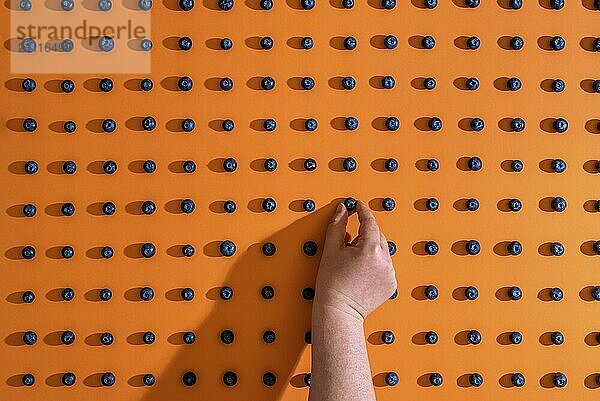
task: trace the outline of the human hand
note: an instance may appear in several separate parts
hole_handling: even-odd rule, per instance
[[[346,246],[346,228],[348,220],[348,212],[344,204],[339,204],[328,226],[323,254],[319,266],[316,283],[315,308],[330,306],[344,311],[362,320],[391,296],[396,289],[397,284],[394,269],[389,252],[386,238],[381,232],[377,223],[372,213],[364,203],[359,201],[356,210],[360,224],[358,236],[351,242],[350,246]]]

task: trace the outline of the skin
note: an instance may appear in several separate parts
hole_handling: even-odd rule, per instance
[[[364,319],[387,300],[393,293],[397,286],[393,265],[389,254],[387,242],[369,208],[362,202],[358,202],[356,210],[360,225],[358,235],[347,247],[348,236],[346,229],[349,215],[344,205],[339,204],[328,226],[324,249],[317,276],[315,297],[312,314],[312,359],[311,382],[309,401],[372,401],[376,400],[367,351],[364,330]]]

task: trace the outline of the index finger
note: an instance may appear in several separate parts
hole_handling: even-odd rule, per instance
[[[374,216],[367,206],[361,201],[359,201],[356,209],[360,225],[358,235],[368,242],[373,242],[380,243],[380,230]]]

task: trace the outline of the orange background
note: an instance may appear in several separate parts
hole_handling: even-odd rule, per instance
[[[231,12],[218,11],[214,0],[205,0],[188,13],[177,11],[176,1],[167,0],[153,4],[151,74],[106,74],[101,62],[95,74],[58,73],[10,74],[9,3],[2,8],[0,63],[1,87],[0,197],[1,291],[0,398],[4,400],[40,399],[49,400],[303,400],[309,394],[301,379],[310,369],[310,353],[302,338],[310,326],[310,302],[302,300],[301,289],[312,285],[319,257],[306,257],[300,248],[307,239],[322,244],[324,225],[333,210],[332,201],[352,196],[369,202],[386,235],[399,248],[394,256],[400,294],[367,319],[366,330],[375,385],[379,400],[501,400],[514,396],[524,399],[589,400],[596,398],[598,305],[590,300],[590,286],[600,284],[600,275],[588,241],[600,238],[593,201],[599,197],[598,177],[587,170],[600,156],[597,125],[599,95],[588,92],[600,64],[590,45],[597,32],[597,11],[592,11],[591,0],[567,0],[564,10],[548,10],[545,1],[526,1],[521,11],[506,10],[506,2],[484,0],[477,9],[462,8],[459,1],[441,0],[436,10],[419,9],[417,0],[399,3],[393,11],[383,10],[372,0],[344,11],[336,0],[318,0],[313,11],[298,11],[296,1],[276,1],[272,11],[259,11],[255,0],[237,1]],[[519,257],[500,256],[498,243],[518,239],[525,249]],[[525,294],[519,302],[503,301],[498,289],[518,284]],[[481,116],[487,125],[480,134],[463,130],[459,120]],[[478,256],[461,256],[460,241],[478,239],[483,249]],[[233,239],[239,251],[232,258],[217,257],[219,241]],[[434,283],[441,293],[436,301],[418,300],[419,287]],[[454,298],[461,287],[476,285],[480,297],[471,303]],[[505,119],[521,116],[528,125],[521,134],[505,131]],[[456,87],[455,79],[477,76],[481,87],[472,93]],[[498,89],[506,77],[520,77],[524,87],[515,94]],[[420,256],[418,243],[433,239],[441,246],[437,256]],[[559,52],[544,50],[545,36],[565,37],[566,48]],[[548,197],[563,196],[569,204],[565,213],[548,212]],[[462,331],[478,329],[484,338],[480,345],[462,345]],[[412,47],[419,35],[434,35],[437,47],[429,51]],[[138,216],[135,206],[150,198],[159,208],[152,216]],[[136,247],[148,240],[157,246],[156,257],[140,259]],[[464,158],[476,155],[484,161],[481,172],[464,172]],[[455,201],[475,196],[481,204],[476,212],[461,211]],[[70,94],[55,93],[56,79],[73,79],[77,89]],[[174,40],[186,34],[195,42],[190,52],[172,50]],[[526,46],[520,51],[505,50],[506,36],[522,35]],[[551,118],[567,118],[570,130],[563,134],[550,133]],[[177,132],[173,127],[185,116],[197,121],[194,133]],[[550,388],[552,372],[563,371],[570,381],[564,389]],[[143,285],[154,288],[155,300],[140,303],[133,295]],[[112,93],[96,93],[97,80],[109,75],[116,84]],[[382,117],[398,116],[402,125],[396,133],[382,130]],[[197,208],[190,216],[175,212],[182,198],[193,198]],[[567,250],[562,257],[545,256],[548,242],[561,241]],[[548,159],[561,158],[569,165],[563,174],[548,173]],[[388,91],[371,86],[383,75],[393,75],[397,87]],[[99,119],[115,118],[118,129],[112,134],[98,133]],[[502,332],[522,331],[522,345],[503,345]],[[465,373],[482,373],[485,383],[479,388],[465,387]],[[383,35],[395,34],[400,42],[395,51],[378,48]],[[192,92],[176,91],[176,78],[184,74],[194,79]],[[151,133],[139,130],[141,116],[155,116],[159,127]],[[312,76],[317,84],[312,91],[297,90],[295,77]],[[354,91],[340,91],[336,78],[350,75],[358,81]],[[502,211],[503,200],[515,197],[524,203],[520,213]],[[35,93],[19,92],[20,80],[30,75],[39,83]],[[154,174],[139,174],[139,160],[154,159],[159,167]],[[79,169],[73,177],[57,173],[64,160],[75,160]],[[149,94],[134,90],[140,78],[151,76],[156,86]],[[548,92],[546,79],[563,78],[567,88],[563,93]],[[56,345],[61,331],[69,329],[78,336],[72,346]],[[440,338],[436,345],[420,345],[420,333],[434,329]],[[441,132],[426,131],[426,117],[439,116],[445,124]],[[359,167],[352,173],[341,172],[340,157],[355,157]],[[506,374],[522,372],[527,380],[523,388],[510,387]],[[465,36],[477,35],[482,43],[478,51],[461,49]],[[73,217],[55,216],[62,202],[74,202],[77,211]],[[560,329],[566,340],[562,346],[548,345],[546,333]],[[25,117],[36,118],[39,129],[32,135],[18,128]],[[96,260],[97,248],[108,244],[116,250],[112,260]],[[26,329],[38,332],[38,343],[28,348],[19,340]],[[227,389],[220,379],[228,369],[238,373],[238,385]],[[181,374],[193,369],[199,380],[191,389],[181,385]],[[437,212],[422,211],[422,198],[437,197],[441,205]],[[118,207],[114,216],[99,216],[99,202],[111,201]],[[418,89],[419,77],[434,76],[438,84],[434,91]],[[218,168],[225,157],[237,159],[238,171],[226,174]],[[41,170],[31,177],[21,173],[25,160],[37,160]],[[359,45],[355,51],[338,50],[343,37],[356,36]],[[37,248],[35,260],[19,260],[20,247],[29,244]],[[316,44],[311,51],[293,48],[301,36],[312,36]],[[565,295],[561,302],[546,302],[547,288],[560,287]],[[107,370],[116,374],[115,386],[99,387],[99,375]],[[199,166],[194,174],[181,174],[178,163],[191,158]],[[97,333],[112,331],[116,341],[109,347],[98,346]],[[274,76],[277,86],[270,92],[257,90],[261,77]],[[158,336],[154,345],[139,345],[139,332],[151,330]],[[267,214],[259,210],[264,196],[277,200],[277,211]],[[57,259],[57,248],[69,244],[76,250],[72,260]],[[436,173],[422,171],[423,159],[437,158],[442,166]],[[439,388],[427,387],[428,373],[441,372],[445,383]],[[217,298],[220,286],[231,285],[236,295],[227,303]],[[352,132],[342,130],[344,116],[358,117],[360,128]],[[320,125],[314,133],[301,130],[302,118],[315,117]],[[219,77],[232,77],[235,89],[225,93],[217,90]],[[517,157],[525,163],[522,173],[505,172],[506,164]],[[115,175],[101,174],[101,164],[110,158],[119,164]],[[197,250],[193,258],[177,257],[178,246],[189,243]],[[74,387],[60,386],[60,376],[70,370],[78,376]],[[20,215],[24,203],[35,203],[39,213],[30,220]],[[257,36],[274,38],[273,50],[256,50]],[[235,331],[235,343],[221,345],[218,335],[225,328]],[[111,302],[96,302],[95,293],[106,286],[114,293]],[[78,124],[77,132],[68,135],[56,128],[70,118]],[[276,243],[277,255],[267,258],[259,249],[266,240]],[[193,287],[197,296],[189,303],[176,296],[182,287]],[[383,160],[393,156],[400,162],[397,172],[383,172]],[[381,330],[393,330],[397,339],[392,345],[380,345]],[[275,299],[264,302],[259,291],[266,283],[275,287]],[[259,128],[265,118],[277,119],[277,131],[268,134]],[[235,45],[229,52],[214,49],[220,38],[231,37]],[[383,378],[388,371],[398,372],[399,385],[385,388]],[[76,290],[75,299],[68,303],[57,300],[66,285]],[[316,172],[298,171],[305,157],[317,159]],[[277,384],[269,389],[260,380],[267,370],[277,374]],[[197,333],[194,345],[180,345],[180,335],[187,330]],[[231,215],[219,211],[226,199],[235,200],[239,209]],[[20,386],[21,375],[30,371],[37,377],[34,387]],[[272,174],[258,168],[270,156],[280,165]],[[380,211],[383,196],[396,199],[394,212]],[[235,120],[235,131],[227,133],[218,129],[223,118]],[[317,212],[300,212],[303,199],[315,199]],[[262,334],[267,328],[277,332],[275,344],[263,344]],[[142,387],[140,375],[147,373],[157,376],[154,387]],[[25,289],[36,293],[33,305],[18,302]]]

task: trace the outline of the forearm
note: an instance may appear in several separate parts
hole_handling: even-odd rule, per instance
[[[363,319],[356,311],[340,309],[333,306],[314,303],[312,319],[312,358],[311,385],[309,401],[374,401],[375,398],[364,333]]]

